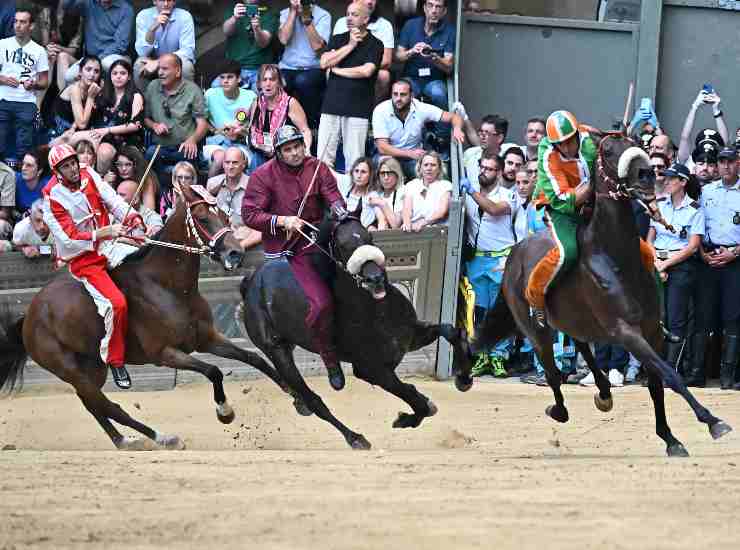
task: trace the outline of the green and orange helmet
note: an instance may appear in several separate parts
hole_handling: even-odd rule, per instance
[[[555,144],[563,142],[575,135],[578,131],[578,122],[574,115],[568,111],[563,110],[559,110],[554,112],[547,118],[546,129],[547,136],[551,143]]]

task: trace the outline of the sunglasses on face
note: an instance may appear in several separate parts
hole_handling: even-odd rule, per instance
[[[380,171],[379,174],[382,177],[386,177],[395,176],[396,174],[395,172],[391,171]]]

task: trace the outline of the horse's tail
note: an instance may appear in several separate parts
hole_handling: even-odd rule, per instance
[[[476,330],[476,336],[473,344],[474,352],[484,349],[489,349],[502,340],[514,335],[516,333],[517,327],[510,308],[506,301],[503,291],[499,293],[493,307],[488,310],[484,322],[481,327]]]
[[[7,308],[0,312],[0,391],[10,393],[15,389],[19,391],[23,384],[23,372],[28,355],[23,342],[22,331],[25,316],[15,320]]]

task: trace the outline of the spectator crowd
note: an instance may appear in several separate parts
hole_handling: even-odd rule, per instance
[[[51,176],[46,157],[51,146],[65,143],[75,148],[82,164],[98,173],[122,196],[135,202],[136,209],[165,220],[172,206],[172,167],[183,161],[191,163],[200,181],[215,195],[245,249],[261,242],[260,235],[244,226],[238,205],[254,170],[275,156],[275,142],[279,129],[289,124],[300,131],[307,149],[334,169],[346,196],[371,229],[402,228],[411,232],[446,220],[452,185],[445,177],[451,139],[464,140],[462,117],[447,111],[446,79],[454,69],[455,27],[448,21],[446,0],[428,0],[420,4],[424,12],[398,26],[380,15],[376,0],[348,1],[344,15],[333,22],[332,15],[317,2],[293,0],[279,12],[268,2],[249,0],[230,1],[222,22],[226,54],[207,90],[196,84],[197,66],[196,23],[185,2],[154,0],[138,12],[128,0],[38,0],[3,4],[0,24],[0,251],[19,249],[30,258],[49,251],[50,246],[36,251],[13,236],[18,226],[26,236],[35,205]],[[139,197],[129,189],[158,151]]]
[[[307,149],[331,167],[348,206],[370,230],[399,229],[412,232],[447,221],[453,186],[447,175],[451,142],[463,144],[465,177],[460,182],[466,216],[467,253],[464,270],[475,292],[475,319],[480,323],[498,295],[507,254],[513,245],[548,226],[541,209],[535,208],[533,196],[538,177],[544,177],[537,149],[549,137],[545,113],[534,113],[519,135],[509,137],[509,121],[501,114],[484,114],[476,127],[460,102],[449,108],[446,80],[454,71],[455,29],[448,16],[446,0],[421,0],[422,13],[398,25],[380,15],[376,0],[350,0],[344,16],[337,20],[317,2],[293,0],[278,13],[269,2],[246,0],[232,1],[223,17],[226,56],[207,90],[197,84],[196,22],[185,6],[173,0],[157,0],[137,13],[128,0],[41,0],[4,4],[0,16],[0,252],[17,249],[30,258],[54,253],[43,215],[41,193],[50,176],[46,158],[50,146],[66,142],[76,149],[81,163],[94,170],[141,213],[152,232],[162,226],[173,205],[173,168],[186,161],[231,221],[235,234],[245,249],[261,243],[261,234],[244,226],[240,208],[252,171],[273,158],[279,130],[289,124],[298,129]],[[736,367],[740,350],[740,191],[737,152],[740,130],[730,136],[716,91],[705,85],[691,106],[677,145],[663,130],[649,99],[643,100],[628,130],[649,155],[655,176],[661,215],[680,230],[674,236],[650,221],[639,208],[634,211],[643,237],[657,249],[655,266],[664,286],[664,324],[667,334],[666,358],[696,387],[706,384],[705,358],[713,335],[720,335],[721,387],[740,389]],[[522,382],[547,383],[528,342],[504,342],[476,357],[475,375],[522,376]],[[637,381],[640,366],[622,349],[597,345],[596,356],[614,386]],[[567,335],[557,334],[554,342],[558,367],[577,382],[575,354]],[[695,113],[711,107],[717,126],[694,133]],[[139,196],[134,192],[156,150],[156,160]],[[579,380],[582,385],[593,384],[593,376]]]

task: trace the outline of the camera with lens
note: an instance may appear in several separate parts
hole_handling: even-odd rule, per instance
[[[425,46],[421,51],[422,55],[427,56],[431,56],[429,55],[435,54],[438,56],[442,57],[444,54],[443,50],[435,49],[434,49],[429,46]]]

